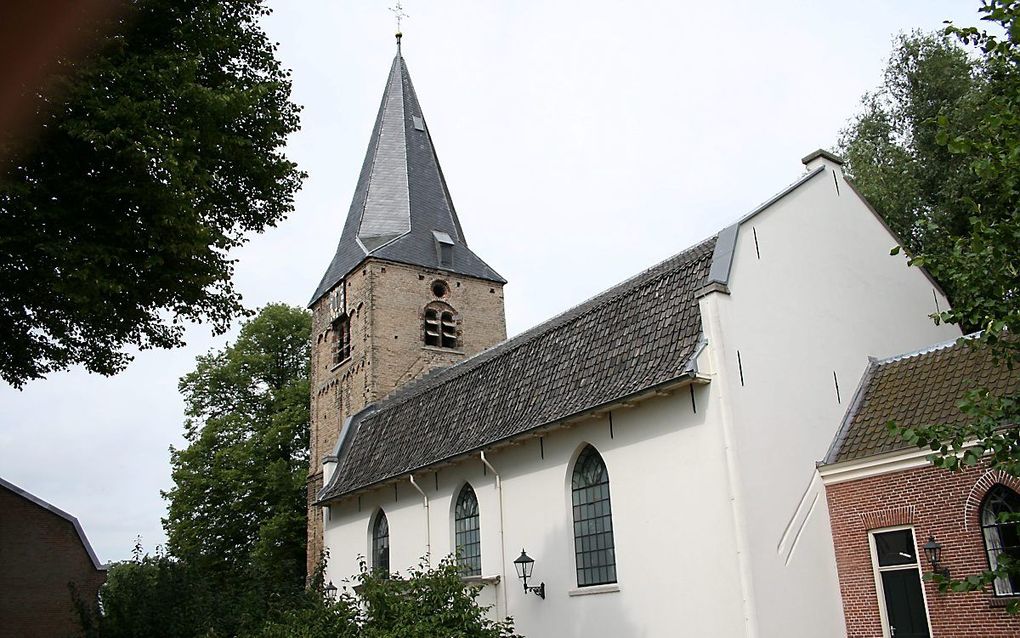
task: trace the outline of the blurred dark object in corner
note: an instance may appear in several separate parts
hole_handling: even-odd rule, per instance
[[[34,138],[48,99],[58,97],[49,93],[48,79],[63,66],[73,64],[90,54],[102,42],[105,27],[115,24],[114,19],[123,13],[129,5],[125,0],[1,0],[0,5],[0,136],[0,166],[15,146]]]

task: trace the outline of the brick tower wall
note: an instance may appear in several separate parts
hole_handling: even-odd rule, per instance
[[[346,306],[351,328],[351,358],[337,365],[333,365],[330,302],[331,291],[313,305],[311,364],[311,418],[309,475],[307,485],[308,504],[308,566],[310,575],[323,552],[321,508],[311,505],[323,485],[322,458],[333,452],[344,420],[369,404],[382,399],[398,387],[423,375],[434,368],[449,366],[505,340],[506,336],[503,291],[500,284],[421,267],[368,259],[346,279]],[[426,346],[424,342],[424,312],[429,303],[445,304],[454,310],[460,343],[453,349]],[[447,293],[441,297],[433,295],[433,284],[438,280],[444,282]]]

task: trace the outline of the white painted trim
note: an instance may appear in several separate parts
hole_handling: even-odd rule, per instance
[[[820,467],[818,472],[826,486],[869,477],[923,467],[930,464],[927,458],[933,451],[912,449],[907,451],[900,451],[882,456],[866,458],[833,465]]]
[[[776,548],[777,554],[784,557],[785,563],[789,565],[797,539],[799,538],[808,521],[820,495],[823,491],[818,472],[813,470],[809,481],[781,536]]]
[[[504,519],[504,503],[501,477],[499,473],[486,458],[485,452],[483,449],[480,453],[480,460],[494,474],[494,487],[497,493],[499,512],[500,571],[501,575],[505,581],[506,573],[506,544],[504,532],[505,528]],[[507,588],[503,587],[503,602],[502,617],[510,616],[509,609]],[[454,540],[452,546],[456,548],[455,534],[455,526],[451,526],[451,530],[454,535]],[[456,500],[460,496],[454,496],[453,505],[455,509],[456,506]],[[480,515],[479,511],[479,520],[481,520]],[[462,485],[460,489],[464,489]]]
[[[882,571],[907,571],[909,567],[881,569],[878,564],[875,536],[877,534],[902,530],[910,530],[914,545],[916,559],[915,568],[918,574],[926,618],[930,635],[932,626],[930,617],[928,600],[924,584],[923,572],[921,568],[921,558],[924,552],[917,544],[917,539],[913,525],[899,525],[878,529],[868,530],[868,539],[875,582],[875,589],[878,601],[883,638],[895,638],[891,635],[885,599],[884,590],[881,578]]]
[[[897,451],[875,456],[819,467],[818,472],[825,486],[922,467],[930,465],[928,457],[936,453],[929,449],[911,449]],[[968,442],[964,445],[964,449],[973,447],[979,442],[975,439]]]
[[[596,585],[576,588],[568,590],[568,596],[574,597],[579,596],[602,594],[606,593],[619,592],[621,587],[616,583],[609,583],[611,584]]]
[[[735,448],[735,435],[728,394],[728,384],[721,371],[725,369],[720,359],[724,350],[724,334],[719,314],[718,295],[711,295],[699,299],[699,306],[706,331],[715,382],[709,384],[720,410],[721,435],[726,476],[726,486],[733,524],[742,608],[746,638],[758,638],[759,634],[755,594],[750,557],[747,523],[745,518],[739,470],[739,462]]]

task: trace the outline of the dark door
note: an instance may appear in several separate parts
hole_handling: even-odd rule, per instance
[[[930,633],[927,621],[919,573],[916,569],[881,571],[882,582],[891,636],[895,638],[930,638]]]

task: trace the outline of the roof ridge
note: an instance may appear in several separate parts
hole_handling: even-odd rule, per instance
[[[690,263],[691,259],[681,261],[676,268],[662,268],[667,264],[697,250],[718,236],[713,235],[663,260],[520,333],[471,356],[453,365],[436,370],[416,380],[405,384],[375,404],[378,411],[399,405],[419,394],[451,382],[480,367],[487,365],[544,334],[567,326],[579,319],[588,311],[598,308],[616,299],[632,286],[636,286],[639,280],[661,268],[661,272],[642,284],[651,284],[673,272],[682,264]],[[576,316],[567,316],[577,312]]]
[[[913,351],[890,356],[885,358],[876,360],[874,365],[879,366],[891,363],[921,356],[960,345],[964,341],[975,340],[981,336],[983,330],[972,333],[951,339],[946,341],[928,345],[923,348]]]

